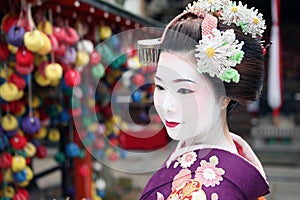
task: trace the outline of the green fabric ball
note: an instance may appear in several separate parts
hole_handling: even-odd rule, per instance
[[[62,152],[58,152],[58,153],[54,155],[54,157],[55,161],[61,164],[65,162],[65,154]]]
[[[82,119],[82,123],[83,127],[87,128],[87,127],[91,125],[93,121],[92,120],[90,117],[84,116]]]
[[[100,63],[92,67],[91,72],[92,72],[92,76],[96,79],[98,79],[102,78],[105,74],[105,69],[103,65],[103,64]]]
[[[79,108],[81,104],[80,100],[78,98],[74,97],[73,96],[70,100],[70,102],[69,102],[73,110],[74,109]]]
[[[121,67],[121,65],[122,65],[126,62],[127,58],[125,54],[124,54],[117,56],[117,58],[111,63],[111,67],[114,69],[117,69]]]
[[[81,159],[85,158],[86,154],[86,151],[82,149],[81,149],[79,153],[78,158]]]

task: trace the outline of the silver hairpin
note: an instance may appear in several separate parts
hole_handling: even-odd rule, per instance
[[[151,39],[141,40],[137,41],[138,57],[140,64],[144,66],[152,66],[157,64],[160,50],[161,39],[159,38],[155,38],[157,39]]]

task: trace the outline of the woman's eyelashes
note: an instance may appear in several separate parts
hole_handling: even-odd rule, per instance
[[[182,94],[189,94],[195,92],[195,91],[185,88],[179,88],[177,91],[177,93]],[[158,84],[155,84],[155,88],[158,90],[163,91],[161,90],[165,90],[166,89],[162,86]]]
[[[164,90],[165,89],[161,86],[157,84],[155,85],[156,89],[160,90]]]
[[[189,94],[195,92],[192,90],[184,88],[180,88],[180,90],[179,88],[177,92],[181,94]]]

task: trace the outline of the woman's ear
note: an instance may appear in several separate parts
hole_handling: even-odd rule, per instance
[[[226,109],[230,101],[230,98],[226,97],[222,97],[221,100],[221,108],[222,110]]]

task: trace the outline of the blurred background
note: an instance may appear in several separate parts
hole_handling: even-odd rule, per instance
[[[137,61],[136,48],[133,43],[143,35],[153,39],[162,33],[150,27],[163,28],[172,18],[183,11],[190,0],[14,0],[0,1],[1,34],[0,43],[0,98],[1,107],[0,146],[0,181],[1,185],[0,199],[80,199],[84,198],[109,200],[118,199],[130,200],[139,198],[140,193],[155,169],[163,163],[176,144],[169,139],[154,110],[152,97],[153,87],[151,79],[155,69],[149,65],[146,72]],[[300,200],[300,39],[300,19],[297,15],[298,1],[286,0],[242,0],[243,4],[256,8],[263,14],[267,27],[263,37],[265,47],[268,47],[265,56],[265,78],[261,96],[258,101],[247,105],[239,106],[229,118],[230,130],[247,140],[260,159],[265,169],[271,188],[271,194],[265,197],[269,200]],[[127,43],[122,43],[122,36],[116,36],[126,30],[130,36]],[[133,124],[146,125],[153,122],[146,132]],[[142,34],[131,34],[130,29],[142,29]],[[117,113],[113,113],[110,102],[115,102]],[[119,89],[116,97],[112,94],[115,87]],[[154,153],[156,149],[161,149],[160,154]],[[30,125],[25,124],[29,120],[34,120]],[[44,45],[38,48],[40,39]],[[54,69],[52,74],[46,67]],[[125,114],[129,110],[129,116]]]

